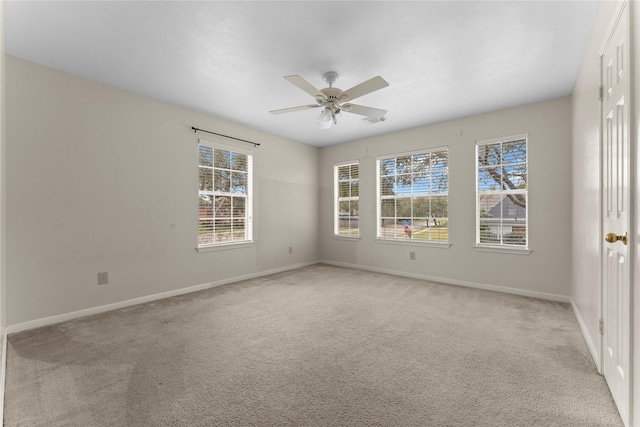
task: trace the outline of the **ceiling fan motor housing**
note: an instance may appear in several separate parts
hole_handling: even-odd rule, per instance
[[[349,98],[345,95],[344,95],[342,90],[337,88],[330,87],[319,90],[326,96],[326,102],[332,102],[337,103],[346,101]]]

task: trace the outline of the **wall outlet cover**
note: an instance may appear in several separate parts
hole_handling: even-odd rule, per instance
[[[99,285],[108,284],[108,272],[102,272],[98,273],[98,283]]]

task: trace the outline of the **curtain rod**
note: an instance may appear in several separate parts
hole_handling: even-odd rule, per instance
[[[220,136],[227,138],[236,140],[247,143],[252,144],[255,146],[260,146],[261,144],[246,140],[230,136],[201,129],[195,127],[191,127],[192,130],[193,128],[194,133],[198,131],[212,134]]]

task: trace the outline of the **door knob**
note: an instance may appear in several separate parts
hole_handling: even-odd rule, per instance
[[[618,241],[622,241],[624,245],[627,245],[627,237],[626,232],[624,236],[617,235],[614,233],[608,233],[605,238],[606,241],[610,243],[614,243]]]

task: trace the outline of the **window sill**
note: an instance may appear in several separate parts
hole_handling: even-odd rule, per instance
[[[503,253],[507,254],[524,255],[530,255],[533,251],[527,248],[508,247],[488,246],[483,246],[475,245],[474,248],[476,251],[483,252]]]
[[[196,248],[197,253],[210,252],[223,250],[236,249],[245,248],[254,246],[254,241],[246,242],[228,243],[209,246],[197,247]]]
[[[360,236],[358,235],[351,236],[347,235],[335,235],[335,234],[332,236],[334,240],[356,241],[358,241],[360,240]]]
[[[376,242],[386,244],[403,245],[416,246],[437,248],[442,249],[446,249],[451,248],[452,244],[448,242],[443,242],[441,243],[429,241],[414,241],[395,239],[389,239],[375,238]]]

